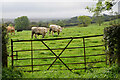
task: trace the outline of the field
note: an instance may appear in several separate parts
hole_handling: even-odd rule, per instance
[[[23,78],[93,78],[93,76],[91,76],[95,74],[89,74],[88,76],[87,72],[91,72],[92,71],[96,71],[100,72],[100,70],[104,70],[105,66],[106,68],[106,64],[105,62],[101,63],[95,63],[97,64],[90,63],[85,66],[89,68],[94,67],[104,67],[100,69],[88,69],[86,73],[85,70],[73,70],[73,72],[71,72],[68,70],[59,70],[60,69],[68,69],[64,66],[66,65],[53,65],[48,71],[46,70],[49,66],[50,65],[40,66],[34,66],[33,70],[41,70],[43,71],[35,72],[25,72]],[[45,37],[45,39],[54,38],[75,37],[90,36],[94,35],[98,35],[103,34],[104,28],[104,27],[108,27],[108,25],[105,25],[99,26],[95,24],[92,24],[87,27],[77,27],[79,26],[64,28],[63,30],[58,37],[56,33],[55,34],[54,36],[47,34]],[[67,49],[62,53],[60,57],[69,56],[84,56],[84,49],[82,48],[79,48],[75,49]],[[10,35],[10,39],[17,40],[30,40],[31,38],[31,31],[24,31],[20,32],[16,32],[16,34],[14,35]],[[51,48],[64,48],[70,40],[55,40],[53,41],[43,41]],[[92,38],[86,38],[85,41],[85,45],[88,46],[100,45],[104,44],[103,41],[103,37],[94,37]],[[51,57],[55,57],[52,52],[48,51],[50,50],[44,51],[46,50],[42,50],[40,51],[33,51],[33,57],[36,58]],[[86,55],[104,54],[104,46],[100,47],[86,48]],[[32,44],[29,42],[21,42],[17,43],[17,42],[12,45],[14,45],[13,49],[16,50],[27,50],[31,49],[30,45]],[[78,62],[82,63],[84,62],[84,58],[82,57],[78,57],[74,58],[61,58],[64,62],[65,63],[74,63]],[[92,56],[86,57],[86,61],[89,62],[101,61],[105,61],[106,56],[104,55],[100,55],[102,56]],[[56,59],[54,58],[50,59],[37,59],[33,60],[34,64],[34,65],[45,64],[50,64]],[[68,47],[83,47],[83,43],[82,39],[74,39]],[[31,64],[31,60],[30,59],[28,60],[18,60],[14,62],[15,67],[16,66],[25,65],[29,65]],[[19,52],[18,55],[18,59],[25,58],[31,58],[31,52],[29,51],[25,51],[27,52]],[[39,41],[35,41],[37,42],[33,42],[33,49],[48,49]],[[84,68],[84,64],[67,64],[71,69],[82,68]],[[22,67],[19,69],[24,70],[31,70],[31,67]],[[60,54],[62,50],[52,50],[58,55]],[[58,58],[55,63],[56,64],[62,64],[60,60]],[[11,66],[11,59],[9,56],[9,66]],[[41,34],[39,37],[38,35],[38,39],[40,39],[42,38]],[[10,49],[9,47],[9,54],[11,54]],[[58,69],[57,70],[53,70],[56,69]],[[33,39],[35,39],[34,37]],[[10,46],[10,43],[9,44]],[[14,54],[15,56],[15,53]]]

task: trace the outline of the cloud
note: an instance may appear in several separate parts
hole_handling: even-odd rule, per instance
[[[25,15],[29,17],[40,17],[38,18],[42,17],[44,18],[49,17],[53,18],[54,17],[69,17],[79,15],[83,15],[85,14],[90,15],[90,13],[89,12],[85,10],[85,7],[89,5],[90,6],[96,4],[91,2],[87,3],[89,2],[5,2],[7,3],[3,3],[2,14],[3,12],[3,17],[9,17],[7,18],[21,16],[21,15]]]
[[[2,3],[0,3],[0,20],[2,17]]]
[[[97,2],[99,0],[3,0],[3,2]]]

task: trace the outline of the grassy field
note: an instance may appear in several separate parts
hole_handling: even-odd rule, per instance
[[[106,63],[105,62],[101,63],[97,63],[95,64],[91,63],[87,64],[87,68],[96,67],[104,67],[100,69],[88,69],[87,72],[84,72],[84,70],[73,70],[73,72],[71,72],[68,70],[53,70],[56,69],[68,69],[63,65],[53,65],[47,72],[46,70],[49,66],[50,65],[44,66],[34,66],[34,70],[41,70],[43,71],[36,72],[30,73],[32,72],[25,72],[23,78],[93,78],[94,73],[92,74],[87,73],[90,72],[100,72],[102,69],[104,72],[106,65]],[[52,38],[56,38],[73,37],[80,37],[85,36],[98,35],[103,34],[104,27],[108,27],[108,25],[104,24],[101,26],[99,26],[95,24],[92,24],[87,27],[76,27],[78,26],[72,27],[64,28],[62,32],[61,32],[59,36],[57,36],[57,32],[54,36],[48,34],[48,32],[46,36],[45,35],[45,39]],[[10,35],[10,39],[17,40],[27,40],[31,39],[31,31],[24,31],[20,32],[16,32],[16,34],[14,35]],[[60,57],[69,56],[83,56],[84,54],[84,50],[83,48],[79,48],[77,49],[66,49],[62,54]],[[64,48],[70,40],[56,40],[54,41],[43,41],[51,48]],[[87,46],[91,46],[104,44],[102,40],[103,40],[103,37],[95,37],[91,38],[86,38],[85,41],[85,45]],[[43,50],[39,51],[33,51],[33,57],[35,58],[52,57],[56,57],[51,53],[53,52]],[[105,46],[101,47],[86,48],[86,55],[104,54],[104,47]],[[13,49],[16,50],[22,50],[31,49],[30,45],[32,44],[29,42],[21,42],[17,43],[17,42],[12,45],[14,45]],[[65,63],[82,63],[84,62],[84,58],[82,57],[79,57],[75,58],[61,58],[64,62]],[[89,62],[101,61],[105,61],[106,56],[104,55],[100,56],[92,56],[86,57],[86,61]],[[56,59],[54,58],[52,59],[37,59],[33,60],[34,64],[34,65],[45,64],[50,64]],[[82,39],[76,39],[75,41],[74,39],[68,47],[83,47],[83,43]],[[18,52],[18,59],[25,58],[31,58],[31,52],[29,51],[25,51],[27,52]],[[18,66],[23,65],[31,65],[31,60],[18,60],[14,62],[14,65]],[[33,49],[48,49],[39,41],[35,41],[37,42],[33,42]],[[84,64],[66,64],[68,65],[70,69],[83,68],[84,68]],[[31,67],[22,67],[21,70],[31,70]],[[52,50],[58,55],[59,55],[62,50]],[[55,63],[56,64],[62,64],[58,58]],[[11,58],[9,58],[9,66],[11,66]],[[38,39],[40,39],[42,38],[41,34],[39,37],[38,35]],[[101,78],[102,75],[100,76],[96,78]],[[9,54],[11,53],[9,47]],[[35,39],[34,37],[33,39]]]

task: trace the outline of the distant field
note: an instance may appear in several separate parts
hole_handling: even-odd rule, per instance
[[[98,26],[97,24],[95,25],[96,24],[92,24],[87,27],[76,27],[78,26],[72,27],[67,27],[63,29],[62,34],[61,32],[59,37],[58,35],[57,37],[57,33],[55,33],[54,37],[53,37],[51,33],[50,37],[48,32],[47,35],[44,37],[46,38],[55,38],[58,37],[57,38],[60,37],[70,37],[85,36],[92,35],[103,34],[103,31],[104,27],[107,27],[107,25]],[[31,31],[28,31],[27,30],[20,32],[16,32],[16,35],[15,36],[11,36],[12,39],[23,39],[21,40],[25,39],[23,40],[27,39],[31,39]],[[41,39],[42,38],[41,34],[39,37],[38,35],[38,39]]]
[[[54,35],[54,36],[48,34],[45,36],[45,40],[47,38],[56,38],[73,37],[80,37],[85,36],[98,35],[103,34],[104,27],[109,27],[106,25],[99,26],[97,25],[93,24],[87,27],[76,27],[78,26],[72,27],[64,28],[62,32],[61,32],[59,36],[58,37],[56,32]],[[72,73],[69,71],[65,70],[61,70],[55,71],[51,69],[65,69],[67,68],[63,65],[53,65],[49,71],[45,71],[49,66],[48,65],[46,66],[35,66],[34,69],[35,70],[44,70],[39,72],[35,72],[32,74],[28,72],[25,73],[24,77],[27,78],[70,78],[70,77],[78,78],[81,77],[77,74]],[[27,40],[31,39],[31,31],[23,31],[21,32],[16,32],[16,34],[11,36],[10,34],[10,39],[17,40]],[[45,41],[46,44],[51,48],[64,48],[70,40],[58,40],[54,41]],[[61,57],[66,56],[83,56],[84,54],[84,50],[83,48],[77,49],[67,49],[62,53]],[[86,46],[89,46],[100,45],[104,43],[102,41],[103,37],[96,37],[92,38],[89,38],[85,39]],[[96,48],[95,47],[93,48],[87,48],[86,51],[86,55],[104,54],[104,47],[100,47]],[[34,58],[51,57],[56,57],[49,51],[34,51],[33,54],[34,54],[33,56]],[[30,49],[30,43],[28,42],[23,42],[17,43],[18,42],[14,43],[14,50],[23,50]],[[84,62],[84,58],[83,57],[80,57],[76,58],[61,58],[65,63],[69,63],[74,62],[72,63],[79,62]],[[39,64],[50,64],[55,60],[53,59],[43,59],[41,60],[38,59],[34,60],[34,62],[35,65]],[[81,47],[83,46],[82,42],[83,43],[82,39],[76,39],[75,41],[74,39],[68,47]],[[105,60],[105,56],[103,55],[104,56],[100,56],[94,57],[95,56],[87,57],[87,62],[102,60]],[[47,49],[41,42],[37,41],[35,42],[33,42],[33,49]],[[18,58],[30,58],[31,54],[30,56],[31,52],[29,51],[27,52],[19,52],[18,55],[19,55]],[[31,63],[31,61],[29,60],[22,60],[20,61],[14,62],[15,65],[30,65]],[[101,63],[92,64],[87,64],[87,67],[95,67],[97,66],[102,67],[106,67],[105,62]],[[72,65],[68,64],[68,65],[71,69],[80,68],[84,68],[84,64],[76,64]],[[52,50],[58,55],[63,50]],[[25,67],[27,68],[22,68],[22,70],[31,70],[31,67]],[[57,61],[56,60],[55,64],[62,64],[59,60],[58,58]],[[85,70],[80,70],[76,71],[73,70],[73,72],[78,73]],[[11,64],[11,58],[9,58],[9,67]],[[42,35],[38,36],[38,39],[42,39]],[[10,47],[9,49],[9,54],[10,52]],[[33,39],[35,39],[34,37]]]

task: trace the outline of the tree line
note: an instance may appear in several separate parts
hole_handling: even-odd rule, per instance
[[[103,22],[108,21],[114,20],[120,18],[120,15],[116,13],[116,15],[110,15],[102,14],[104,15],[97,17],[99,16],[92,16],[94,17],[88,16],[79,16],[73,17],[69,19],[61,20],[54,20],[43,22],[44,21],[34,22],[30,22],[30,21],[27,16],[22,16],[15,19],[14,18],[14,23],[9,21],[9,22],[4,23],[8,26],[15,26],[15,29],[18,30],[30,30],[31,28],[31,27],[35,26],[40,27],[41,26],[45,27],[49,27],[50,24],[55,24],[59,25],[63,27],[78,26],[82,27],[86,27],[90,24],[96,23],[99,24],[99,27]],[[114,23],[110,22],[110,25]]]

